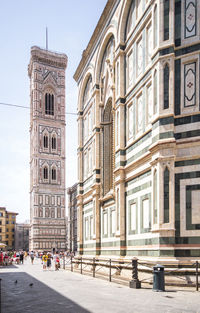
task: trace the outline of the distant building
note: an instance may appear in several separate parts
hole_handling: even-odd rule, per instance
[[[7,211],[5,207],[0,207],[0,242],[5,244],[6,245],[6,249],[9,250],[15,249],[15,233],[16,217],[18,214],[19,213],[11,212]]]
[[[68,243],[69,245],[68,238],[68,216],[65,217],[66,225],[66,250],[68,250]]]
[[[77,198],[76,200],[77,192],[77,184],[74,184],[73,186],[67,189],[68,199],[68,248],[70,251],[75,252],[77,251]]]
[[[67,55],[53,52],[35,46],[31,48],[31,57],[28,72],[30,79],[30,107],[31,111],[30,132],[30,193],[30,250],[65,250],[66,239],[65,210],[65,108],[65,71],[67,64]]]
[[[18,224],[18,222],[15,227],[15,248],[16,250],[20,250],[29,251],[29,236],[30,224],[22,223]]]

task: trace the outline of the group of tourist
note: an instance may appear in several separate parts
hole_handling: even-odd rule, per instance
[[[35,258],[40,259],[42,264],[43,270],[51,269],[53,264],[56,271],[59,270],[60,266],[60,261],[65,257],[69,257],[73,255],[69,251],[65,252],[54,252],[56,253],[38,251],[34,252],[35,251],[29,251],[29,252],[20,250],[22,251],[0,251],[0,265],[6,265],[4,266],[15,264],[24,264],[24,260],[27,260],[28,255],[30,258],[31,264],[34,264],[34,260]]]

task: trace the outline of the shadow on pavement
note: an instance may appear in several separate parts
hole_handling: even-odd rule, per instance
[[[0,269],[5,269],[10,268],[8,269],[13,268],[19,268],[15,265],[14,264],[10,265],[6,265],[8,266],[2,265],[1,264]]]
[[[51,288],[24,272],[19,273],[0,273],[1,283],[1,289],[2,309],[1,313],[17,313],[21,312],[40,313],[66,313],[88,313],[90,312],[69,299],[65,297]],[[30,284],[34,284],[31,287]]]

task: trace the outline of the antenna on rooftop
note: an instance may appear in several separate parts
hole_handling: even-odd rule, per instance
[[[46,26],[46,50],[48,50],[48,28]]]

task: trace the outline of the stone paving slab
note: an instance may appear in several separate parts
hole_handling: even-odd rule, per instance
[[[0,278],[2,278],[2,313],[20,313],[24,312],[31,313],[63,313],[67,312],[84,313],[142,313],[200,313],[200,292],[190,291],[177,291],[173,290],[165,292],[154,292],[148,289],[143,289],[135,290],[130,288],[80,274],[62,270],[56,271],[52,270],[43,271],[40,260],[36,260],[35,264],[31,265],[29,260],[23,265],[0,269]],[[34,286],[29,286],[32,282]]]

